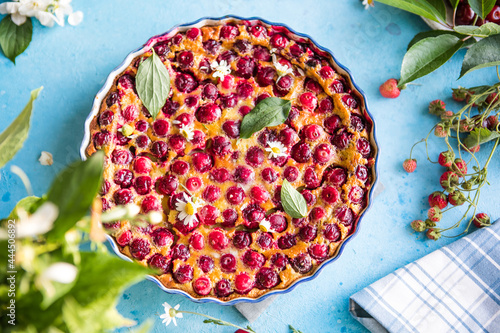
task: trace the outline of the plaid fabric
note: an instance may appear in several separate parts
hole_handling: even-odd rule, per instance
[[[395,271],[352,296],[350,300],[350,311],[353,316],[372,332],[500,332],[500,222],[496,222],[493,226],[479,230],[463,238]]]

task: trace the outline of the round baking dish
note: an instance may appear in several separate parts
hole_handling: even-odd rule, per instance
[[[362,91],[355,83],[348,69],[343,66],[336,60],[331,51],[318,45],[310,36],[296,32],[284,24],[271,22],[257,17],[245,18],[229,15],[219,18],[202,18],[194,22],[178,25],[163,34],[153,37],[141,47],[130,53],[119,66],[110,73],[104,85],[97,94],[94,100],[92,109],[85,122],[85,132],[80,151],[81,159],[86,160],[86,149],[90,141],[90,124],[93,118],[98,114],[101,103],[111,87],[116,77],[128,67],[134,58],[144,53],[159,41],[165,40],[173,36],[178,32],[183,32],[191,28],[196,27],[225,24],[229,22],[236,23],[259,23],[267,27],[272,27],[293,40],[303,42],[310,42],[312,49],[329,60],[333,68],[347,80],[352,92],[358,99],[361,105],[360,109],[371,126],[370,137],[373,150],[374,165],[372,169],[372,177],[373,181],[367,196],[367,204],[354,223],[353,230],[338,247],[335,255],[320,264],[305,276],[296,280],[285,289],[274,289],[256,298],[240,297],[226,301],[213,297],[196,298],[184,291],[165,287],[156,276],[148,276],[147,278],[157,284],[160,289],[171,294],[180,294],[197,303],[206,303],[211,302],[223,305],[233,305],[244,302],[253,303],[259,302],[270,296],[291,292],[299,284],[314,279],[326,265],[336,260],[341,254],[348,241],[357,234],[361,220],[371,204],[374,188],[378,179],[377,168],[379,149],[375,134],[375,123],[367,108],[366,99]],[[115,253],[124,260],[132,261],[130,258],[121,253],[119,247],[114,238],[108,235],[108,240]]]

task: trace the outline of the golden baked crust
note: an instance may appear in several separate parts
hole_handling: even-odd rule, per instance
[[[154,128],[154,122],[135,92],[134,80],[139,62],[151,55],[149,51],[133,60],[130,65],[115,81],[90,126],[91,139],[86,151],[88,156],[101,149],[106,153],[102,198],[104,210],[121,203],[133,202],[142,207],[143,213],[155,208],[165,216],[161,224],[144,228],[133,226],[127,221],[106,226],[116,239],[123,253],[143,263],[164,269],[164,274],[157,277],[168,288],[183,290],[197,298],[209,296],[227,300],[243,296],[255,298],[273,289],[285,289],[298,278],[313,274],[321,262],[337,255],[340,245],[355,230],[360,214],[364,211],[374,179],[373,165],[376,148],[371,139],[372,123],[348,80],[332,69],[331,60],[316,54],[314,46],[286,39],[271,26],[228,24],[191,29],[153,46],[169,71],[172,86],[169,99],[155,121],[165,120],[169,123],[167,135],[158,136]],[[292,109],[287,123],[260,131],[248,139],[239,139],[222,126],[229,121],[239,121],[261,98],[275,96],[292,101]],[[211,210],[198,211],[199,224],[192,228],[187,227],[178,218],[175,204],[186,190],[187,179],[198,176],[202,185],[191,194],[204,200]],[[285,176],[294,187],[308,192],[308,218],[293,219],[282,211],[278,192]],[[273,59],[292,68],[294,73],[288,73],[289,87],[279,88],[276,83],[285,77],[267,74],[273,84],[268,85],[263,71],[276,68]],[[286,218],[286,228],[264,232],[257,227],[264,211],[268,220],[277,215]],[[288,157],[271,159],[265,149],[270,141],[286,142]],[[179,135],[179,120],[193,123],[193,129],[204,134],[205,139],[197,137],[190,142]],[[223,80],[214,77],[210,64],[226,59],[231,67],[231,75]],[[198,111],[206,104],[218,104],[222,114],[216,121],[208,123]],[[199,151],[209,155],[213,165],[208,172],[198,171],[192,157]],[[240,187],[246,194],[239,204],[231,204],[227,198],[230,187]],[[238,166],[247,166],[255,173],[249,182],[243,182],[236,172]],[[236,261],[235,270],[221,269],[221,257],[231,253]],[[319,144],[333,155],[326,163],[319,163],[316,153]],[[135,164],[144,157],[151,160],[151,170],[141,174]],[[184,174],[175,173],[172,166],[175,161],[186,161],[190,169]],[[125,124],[137,127],[134,134],[127,139],[117,130]],[[221,194],[213,203],[205,191],[209,185]],[[263,170],[271,168],[279,175],[273,182],[263,176]],[[250,290],[242,290],[241,281],[235,282],[236,276],[247,274],[245,281]],[[174,190],[161,187],[167,176],[174,184],[179,183]],[[200,260],[204,255],[214,262],[202,271]],[[310,155],[302,156],[296,152],[301,144],[308,147]],[[223,214],[228,209],[238,214],[235,222]],[[214,172],[219,169],[230,178],[222,182]],[[155,142],[163,142],[168,151],[164,152],[153,146]],[[194,83],[182,81],[182,75],[194,78]],[[248,160],[249,151],[255,151],[258,158]],[[251,190],[256,186],[261,189],[259,198]],[[208,277],[209,286],[198,281],[202,277]],[[193,57],[185,57],[179,54],[188,50]],[[249,74],[246,66],[252,62],[254,67]],[[309,108],[310,95],[317,99]],[[318,136],[310,139],[308,128]],[[198,250],[200,238],[204,240],[204,247]],[[214,99],[211,93],[215,87],[218,96]],[[223,137],[219,143],[214,143],[214,137]],[[248,233],[236,240],[234,235]],[[219,238],[208,236],[216,231]],[[203,91],[209,84],[212,91]],[[222,233],[222,245],[217,243]],[[314,123],[320,128],[310,129]]]

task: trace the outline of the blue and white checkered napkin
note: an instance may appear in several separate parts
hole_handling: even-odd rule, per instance
[[[350,300],[350,312],[357,320],[372,332],[500,332],[500,222],[496,222],[493,226],[479,230],[412,263],[388,275],[352,296]]]

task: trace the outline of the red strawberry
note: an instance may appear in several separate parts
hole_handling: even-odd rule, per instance
[[[458,191],[454,191],[448,194],[448,200],[451,205],[455,206],[459,206],[465,203],[466,199],[462,192]]]
[[[441,166],[445,167],[449,167],[452,166],[455,155],[453,151],[444,151],[446,152],[441,152],[438,158],[438,162]]]
[[[483,127],[485,127],[492,131],[493,131],[497,130],[497,126],[499,122],[498,116],[490,115],[492,116],[487,117],[483,122]]]
[[[449,189],[454,187],[458,185],[459,183],[459,178],[456,173],[455,173],[451,171],[447,171],[442,174],[440,178],[440,182],[441,186],[445,189]]]
[[[489,105],[498,101],[498,97],[497,93],[492,93],[486,98],[485,102]]]
[[[429,219],[434,222],[438,222],[440,221],[442,217],[442,213],[440,208],[436,206],[434,206],[429,209],[427,214]]]
[[[467,149],[470,153],[474,153],[479,152],[480,148],[480,145],[478,145]]]
[[[382,96],[386,98],[397,98],[400,94],[400,90],[398,87],[398,82],[396,79],[392,78],[383,83],[379,88],[379,90]]]
[[[429,195],[428,199],[430,208],[431,207],[439,207],[440,209],[444,209],[448,204],[447,196],[444,194],[438,191],[436,191]]]
[[[433,240],[437,240],[441,237],[441,233],[439,231],[432,228],[430,230],[429,228],[426,234],[429,239]]]
[[[452,97],[455,101],[462,102],[466,99],[467,94],[467,90],[464,88],[460,87],[456,89],[451,89],[453,90]]]
[[[445,111],[441,116],[442,121],[443,120],[447,120],[451,119],[454,115],[453,111],[447,110],[449,111]]]
[[[441,100],[433,100],[429,105],[429,113],[439,116],[446,112],[446,107],[445,103]]]
[[[406,172],[410,173],[414,172],[417,166],[417,162],[416,159],[406,159],[403,163],[403,167]]]
[[[426,223],[424,221],[420,220],[415,220],[410,224],[413,229],[414,230],[418,232],[423,232],[426,228]]]
[[[476,227],[480,228],[484,227],[489,226],[491,225],[491,221],[489,216],[487,214],[483,213],[479,213],[473,218],[473,222]]]
[[[458,158],[456,159],[455,159],[451,169],[456,172],[459,176],[463,176],[467,174],[467,163],[462,159]]]

